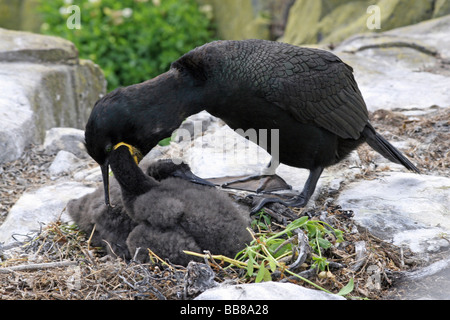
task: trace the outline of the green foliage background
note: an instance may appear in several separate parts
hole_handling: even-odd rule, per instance
[[[108,82],[108,90],[144,81],[168,70],[170,63],[188,51],[213,39],[214,33],[211,21],[208,17],[208,12],[202,9],[195,0],[90,0],[54,0],[41,2],[40,11],[44,22],[41,27],[41,33],[59,36],[72,41],[78,49],[81,58],[90,59],[99,65],[102,69]],[[71,4],[80,7],[81,29],[70,29],[67,25],[67,19],[75,12],[66,10]]]

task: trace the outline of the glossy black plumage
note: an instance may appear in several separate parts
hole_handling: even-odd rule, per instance
[[[115,181],[111,186],[111,198],[114,205],[110,207],[104,205],[100,189],[80,199],[72,200],[68,207],[69,213],[82,230],[90,235],[94,224],[96,224],[92,245],[107,247],[108,251],[130,260],[135,254],[137,248],[142,248],[135,257],[142,262],[148,259],[148,247],[163,259],[169,259],[172,263],[186,265],[192,258],[181,251],[188,250],[202,253],[205,249],[214,253],[232,256],[245,247],[245,243],[251,241],[251,237],[246,228],[249,224],[248,213],[236,206],[226,194],[210,187],[199,184],[210,184],[194,176],[186,164],[175,165],[171,160],[159,161],[150,165],[145,171],[156,179],[148,177],[135,164],[125,146],[113,151],[111,162],[114,174],[126,186],[121,189]],[[143,184],[151,189],[145,190],[139,187],[140,192],[135,193],[137,189],[125,187],[130,184],[134,185],[137,177],[149,182]],[[133,176],[133,180],[127,178]]]
[[[359,145],[364,142],[390,160],[403,165],[408,169],[417,172],[417,168],[396,149],[377,133],[369,122],[367,108],[353,76],[352,68],[331,53],[323,50],[299,47],[283,43],[260,40],[218,41],[206,44],[189,52],[173,63],[169,71],[151,80],[111,92],[96,103],[86,127],[86,145],[89,153],[104,169],[108,164],[108,151],[112,145],[122,141],[136,146],[144,155],[162,139],[169,136],[187,116],[205,110],[222,119],[233,129],[279,130],[278,159],[274,159],[291,166],[309,169],[310,175],[301,194],[285,204],[303,207],[308,201],[324,168],[340,161]],[[273,155],[277,153],[272,148],[272,137],[269,135],[266,150]]]

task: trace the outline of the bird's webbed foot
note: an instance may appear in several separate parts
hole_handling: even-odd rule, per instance
[[[290,199],[284,200],[280,198],[270,197],[265,198],[255,197],[255,198],[253,202],[253,206],[250,212],[251,215],[256,213],[263,208],[266,204],[273,203],[280,203],[286,206],[287,207],[304,207],[307,203],[308,200],[301,194],[299,195],[294,197]]]
[[[254,192],[259,193],[263,190],[267,183],[267,176],[257,175],[252,175],[247,177],[239,178],[235,179],[222,184],[221,187],[224,188],[230,188],[237,187],[233,185],[238,185],[242,183],[246,183],[255,180],[259,181],[258,186]]]
[[[291,190],[293,186],[291,186],[284,181],[284,179],[279,176],[275,175],[253,175],[239,178],[238,178],[225,182],[219,186],[226,189],[228,188],[232,189],[245,190],[257,193],[257,194],[262,193],[269,194],[276,191],[285,190]]]
[[[296,195],[289,199],[285,199],[272,197],[262,198],[254,198],[253,208],[251,210],[251,214],[257,213],[264,206],[269,203],[280,203],[288,207],[305,207],[314,192],[318,180],[324,168],[319,166],[311,169],[309,175],[302,192],[300,194]]]

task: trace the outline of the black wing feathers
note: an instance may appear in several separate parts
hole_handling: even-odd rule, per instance
[[[325,51],[316,50],[313,54],[302,55],[303,48],[299,48],[299,55],[304,60],[296,59],[305,71],[280,77],[271,80],[278,83],[277,87],[283,88],[277,92],[271,92],[268,96],[268,100],[274,102],[283,109],[290,112],[300,123],[313,123],[330,131],[342,138],[358,139],[368,120],[368,114],[366,106],[352,74],[352,69],[335,56]]]
[[[172,67],[189,72],[197,80],[213,82],[223,88],[242,88],[276,105],[290,114],[301,123],[311,123],[324,128],[344,139],[358,139],[368,121],[368,114],[366,106],[353,76],[353,69],[332,53],[324,50],[300,47],[278,42],[259,40],[249,40],[245,41],[216,41],[195,49],[185,55],[173,63]]]

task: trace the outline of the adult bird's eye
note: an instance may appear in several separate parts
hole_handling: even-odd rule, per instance
[[[113,148],[112,145],[107,145],[105,149],[106,153],[110,153],[111,152]]]

